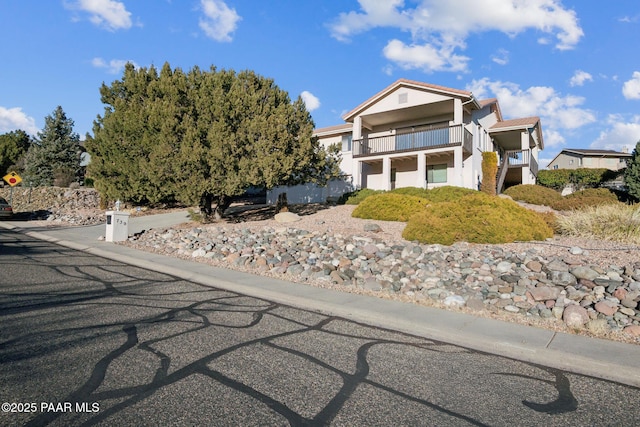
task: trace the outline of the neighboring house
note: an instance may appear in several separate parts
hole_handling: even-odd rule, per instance
[[[596,168],[603,168],[616,171],[626,168],[628,159],[632,157],[632,153],[623,152],[619,152],[612,150],[578,149],[563,149],[549,164],[547,168],[551,170],[558,169]]]
[[[400,79],[344,115],[345,124],[318,129],[314,133],[324,146],[340,144],[342,148],[341,170],[352,182],[354,187],[384,190],[410,186],[426,188],[448,185],[477,189],[482,179],[482,153],[487,151],[496,152],[499,159],[498,192],[512,184],[535,184],[538,171],[538,153],[544,148],[540,119],[536,117],[503,120],[497,98],[477,100],[471,92],[408,80]]]

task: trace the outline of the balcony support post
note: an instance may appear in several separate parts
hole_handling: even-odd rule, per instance
[[[417,181],[416,186],[419,188],[426,188],[426,155],[423,153],[419,153],[417,159]]]
[[[452,185],[456,186],[463,187],[463,155],[461,146],[455,147],[453,152],[454,154],[453,176]]]
[[[383,159],[383,169],[382,173],[383,177],[383,184],[384,188],[383,189],[387,191],[391,190],[391,158],[388,156],[384,156]]]
[[[530,160],[529,139],[530,135],[528,131],[521,132],[521,145],[523,160],[523,165],[521,169],[521,184],[535,184],[535,182],[531,182],[530,175]]]
[[[362,187],[361,177],[362,175],[362,162],[359,160],[355,160],[354,158],[355,162],[355,166],[353,170],[353,183],[356,189],[361,189]]]

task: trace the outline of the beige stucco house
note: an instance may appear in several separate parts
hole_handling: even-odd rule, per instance
[[[477,100],[471,92],[415,81],[400,79],[365,101],[344,115],[345,124],[317,129],[315,134],[323,145],[340,144],[342,148],[342,170],[355,187],[385,190],[410,186],[426,188],[448,185],[477,189],[482,179],[482,153],[488,151],[496,153],[499,159],[498,191],[507,185],[535,183],[538,170],[538,154],[544,147],[540,119],[536,117],[504,120],[497,99]]]
[[[548,169],[552,170],[557,169],[597,168],[603,168],[616,171],[626,168],[627,164],[627,160],[631,158],[632,154],[624,152],[619,152],[612,150],[580,149],[564,149],[548,164]]]

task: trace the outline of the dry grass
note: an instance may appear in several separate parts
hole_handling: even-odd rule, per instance
[[[561,234],[576,237],[605,240],[640,245],[640,206],[616,204],[617,205],[604,205],[591,207],[571,212],[566,215],[558,216],[557,220]]]

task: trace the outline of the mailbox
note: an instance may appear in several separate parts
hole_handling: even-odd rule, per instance
[[[106,226],[105,241],[112,242],[124,241],[128,239],[128,233],[129,213],[120,211],[106,211]]]

